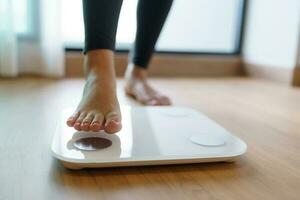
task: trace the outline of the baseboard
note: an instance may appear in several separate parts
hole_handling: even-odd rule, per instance
[[[294,68],[293,76],[292,85],[295,86],[300,86],[300,66],[296,66],[298,67]]]
[[[214,77],[219,76],[234,76],[242,74],[242,64],[241,60],[239,56],[214,56],[194,55],[190,55],[156,54],[153,58],[150,64],[149,72],[151,76],[158,77],[185,77],[206,76],[210,76]],[[66,77],[83,77],[83,57],[82,53],[78,52],[66,52]],[[127,65],[128,59],[127,53],[117,53],[115,57],[116,71],[117,76],[121,76],[123,75]]]
[[[243,69],[246,75],[254,78],[265,79],[274,81],[285,84],[292,85],[299,83],[299,77],[298,79],[293,80],[295,76],[295,69],[274,67],[260,65],[245,63],[244,62]],[[298,73],[298,78],[299,76],[299,74]],[[298,71],[296,72],[299,73]]]

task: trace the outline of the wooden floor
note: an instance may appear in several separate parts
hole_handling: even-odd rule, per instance
[[[5,79],[0,81],[0,200],[56,200],[122,199],[139,200],[143,199],[155,200],[153,199],[188,200],[196,199],[227,200],[295,200],[300,198],[300,89],[291,88],[273,83],[241,78],[211,79],[156,79],[152,82],[172,98],[175,105],[189,106],[200,110],[232,132],[243,139],[248,145],[248,152],[235,163],[194,164],[190,165],[123,168],[74,171],[64,169],[57,160],[51,157],[50,146],[58,114],[62,108],[75,105],[79,100],[84,81],[79,79],[59,80],[51,80],[28,78],[15,79]],[[135,104],[124,96],[122,89],[122,81],[119,81],[119,97],[122,104]]]

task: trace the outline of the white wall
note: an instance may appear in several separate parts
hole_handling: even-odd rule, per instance
[[[295,67],[297,62],[300,26],[300,0],[249,0],[248,5],[248,10],[244,43],[243,52],[244,59],[246,63],[254,64],[273,67],[286,68],[291,68]]]

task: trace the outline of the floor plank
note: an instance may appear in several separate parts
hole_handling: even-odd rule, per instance
[[[201,111],[247,142],[249,151],[235,163],[220,163],[167,166],[137,167],[108,169],[92,169],[77,171],[65,170],[56,160],[51,157],[50,146],[56,123],[56,117],[62,108],[76,105],[79,100],[84,82],[80,79],[54,80],[35,78],[21,78],[19,79],[0,79],[0,200],[43,199],[148,199],[212,199],[216,200],[237,199],[264,199],[300,199],[300,89],[287,87],[276,83],[243,78],[193,79],[153,79],[152,83],[172,98],[174,104],[192,107]],[[119,80],[118,94],[121,104],[140,106],[126,97],[123,92],[123,81]]]

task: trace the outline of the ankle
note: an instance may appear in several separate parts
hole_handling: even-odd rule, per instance
[[[110,75],[114,75],[115,71],[114,66],[114,55],[112,51],[108,50],[92,50],[94,51],[89,51],[84,58],[84,72],[86,77],[91,76],[89,75],[94,75],[96,76],[101,74]]]
[[[126,71],[125,77],[128,78],[132,78],[142,80],[146,80],[148,76],[148,71],[145,69],[139,66],[133,64],[129,64]]]

